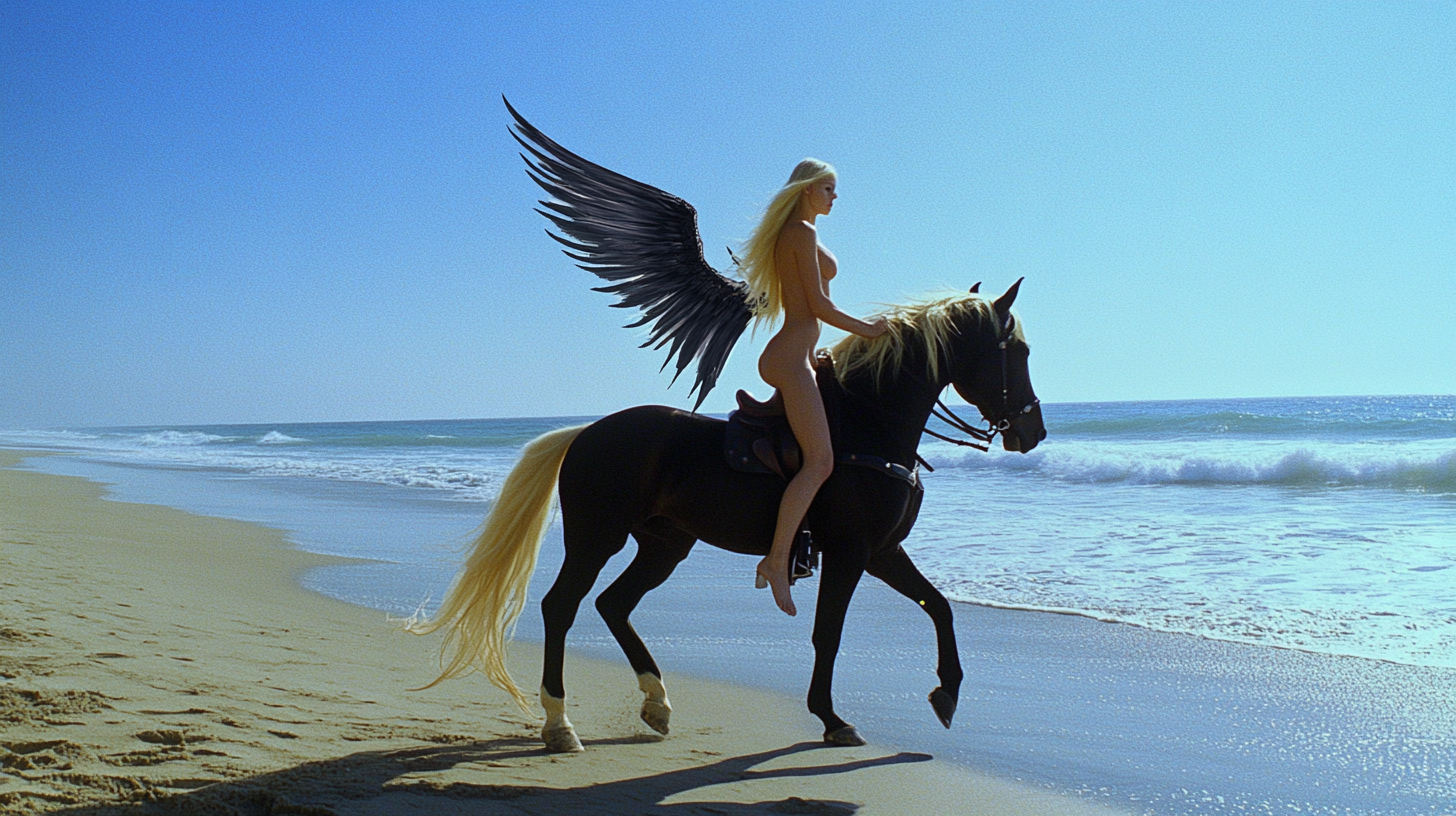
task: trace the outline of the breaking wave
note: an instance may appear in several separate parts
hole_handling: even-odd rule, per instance
[[[1222,452],[1144,447],[1069,443],[1059,448],[1035,451],[1024,456],[931,452],[927,460],[936,467],[1023,472],[1057,480],[1081,483],[1102,483],[1206,485],[1261,485],[1308,488],[1382,488],[1434,493],[1456,493],[1456,443],[1432,450],[1429,445],[1412,450],[1374,446],[1245,446]]]

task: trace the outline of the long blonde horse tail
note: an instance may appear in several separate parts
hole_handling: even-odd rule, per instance
[[[524,711],[531,713],[530,702],[512,679],[506,665],[507,647],[527,598],[527,592],[544,534],[551,516],[560,467],[570,445],[587,425],[550,431],[527,444],[520,459],[507,478],[495,504],[481,528],[466,560],[435,615],[430,620],[409,622],[408,629],[417,634],[428,634],[441,629],[447,631],[441,649],[441,675],[421,689],[428,689],[445,680],[481,671],[494,685],[509,693]]]

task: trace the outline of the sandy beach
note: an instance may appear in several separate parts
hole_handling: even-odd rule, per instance
[[[4,812],[367,813],[1095,813],[1098,806],[981,775],[922,754],[877,748],[826,749],[805,740],[816,724],[798,701],[755,690],[668,674],[675,711],[671,736],[661,739],[637,719],[639,693],[625,665],[572,659],[570,712],[588,748],[584,755],[547,756],[536,741],[536,725],[480,680],[457,681],[422,693],[407,690],[431,680],[437,642],[404,633],[382,614],[299,589],[297,574],[330,559],[296,550],[281,533],[259,526],[152,506],[102,500],[102,487],[80,479],[0,469],[0,804]],[[539,659],[532,644],[518,644],[512,652],[518,678],[530,678]],[[21,456],[4,452],[0,464],[8,468]]]

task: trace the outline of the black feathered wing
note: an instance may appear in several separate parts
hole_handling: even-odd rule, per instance
[[[751,319],[750,290],[746,283],[720,274],[705,262],[695,209],[682,199],[581,158],[538,131],[506,102],[516,124],[512,134],[531,156],[522,155],[532,179],[553,199],[539,202],[546,210],[537,209],[566,236],[547,233],[566,247],[565,254],[610,284],[594,290],[618,295],[616,307],[641,309],[642,317],[626,327],[633,328],[651,323],[649,339],[641,347],[670,345],[663,368],[676,357],[675,381],[694,358],[698,358],[695,411],[713,388],[732,349]]]

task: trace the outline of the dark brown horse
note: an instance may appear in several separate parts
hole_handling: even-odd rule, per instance
[[[671,711],[658,667],[628,618],[644,595],[664,582],[699,540],[736,553],[762,557],[769,548],[784,482],[779,477],[731,470],[724,457],[724,421],[661,406],[626,409],[585,426],[549,432],[527,446],[436,617],[415,631],[446,629],[446,668],[435,682],[479,669],[526,708],[529,703],[505,670],[504,648],[523,605],[558,478],[565,556],[558,578],[541,603],[546,633],[541,699],[547,715],[542,737],[549,751],[579,751],[582,747],[564,712],[563,664],[566,634],[602,567],[634,537],[639,547],[631,564],[597,599],[595,604],[638,675],[645,698],[641,718],[666,735]],[[839,464],[818,494],[806,520],[823,560],[812,640],[816,656],[807,707],[824,722],[826,742],[861,745],[864,739],[832,709],[831,680],[847,609],[862,574],[868,572],[921,606],[935,622],[940,685],[929,696],[938,719],[949,728],[962,678],[949,602],[922,576],[900,545],[916,520],[921,492],[914,468],[919,437],[943,389],[952,385],[1001,434],[1006,451],[1030,452],[1045,436],[1040,409],[1028,375],[1028,346],[1010,310],[1021,281],[993,302],[972,294],[893,311],[890,332],[875,341],[851,337],[834,349],[838,377],[822,381]]]

